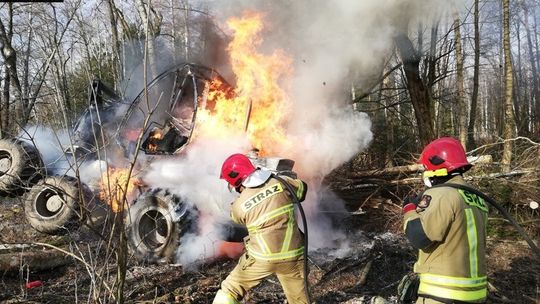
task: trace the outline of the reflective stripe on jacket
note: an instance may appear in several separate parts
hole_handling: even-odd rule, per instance
[[[250,236],[246,242],[246,247],[249,254],[258,259],[271,261],[282,260],[289,260],[302,256],[304,251],[303,242],[303,236],[297,226],[294,211],[294,198],[290,196],[286,186],[281,184],[277,179],[271,177],[266,183],[258,187],[244,189],[239,197],[232,205],[231,216],[234,221],[247,227]],[[292,187],[298,200],[303,201],[306,194],[306,186],[302,180],[283,177]]]
[[[404,215],[405,231],[410,239],[412,230],[416,229],[415,233],[424,233],[424,237],[433,243],[425,248],[419,250],[418,259],[414,266],[414,271],[420,274],[419,294],[468,302],[484,302],[487,296],[487,284],[485,258],[487,213],[488,209],[484,200],[474,194],[448,187],[427,189],[423,194],[430,197],[422,201],[427,202],[427,207],[408,212]],[[466,184],[461,176],[456,176],[447,182],[451,183]],[[418,228],[418,219],[422,229]]]

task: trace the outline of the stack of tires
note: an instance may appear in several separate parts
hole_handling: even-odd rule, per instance
[[[102,203],[97,200],[91,190],[77,179],[69,176],[47,176],[39,152],[33,144],[17,139],[0,139],[0,195],[11,197],[19,196],[23,198],[25,214],[28,223],[37,231],[49,234],[64,234],[78,230],[84,222],[95,227],[102,223],[108,212]],[[180,237],[190,230],[195,219],[198,215],[197,211],[192,208],[178,197],[163,189],[149,189],[141,194],[126,212],[126,233],[130,250],[138,260],[153,263],[174,262],[176,250],[180,247]]]
[[[93,197],[92,193],[88,187],[72,177],[66,176],[46,176],[44,167],[39,152],[33,144],[17,139],[0,139],[0,195],[9,197],[22,196],[26,218],[30,225],[38,231],[50,234],[61,234],[76,230],[85,220],[99,218],[95,216],[91,217],[87,216],[99,209],[103,209]],[[104,213],[104,209],[98,212]]]
[[[16,196],[21,194],[39,180],[43,176],[44,172],[43,164],[39,153],[35,147],[27,142],[16,139],[2,139],[0,142],[0,193],[5,196]]]

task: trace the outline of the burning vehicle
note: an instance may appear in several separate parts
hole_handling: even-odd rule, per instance
[[[5,196],[18,196],[23,198],[26,219],[32,227],[41,232],[50,234],[69,233],[85,225],[98,226],[115,213],[124,211],[128,244],[135,256],[142,260],[152,262],[172,261],[183,234],[197,229],[199,209],[165,188],[152,188],[132,176],[131,172],[142,172],[154,161],[179,155],[187,148],[194,135],[199,111],[206,113],[214,111],[216,104],[216,91],[223,96],[234,94],[229,84],[213,69],[194,64],[180,64],[158,75],[130,102],[97,79],[93,81],[89,93],[89,107],[80,117],[72,129],[69,144],[63,148],[66,168],[44,163],[41,152],[32,141],[19,138],[0,140],[0,191]],[[253,162],[259,166],[292,174],[293,161],[279,158],[260,158],[254,155]],[[83,166],[96,163],[100,166],[104,164],[100,185],[84,183],[80,171]],[[247,232],[243,227],[227,223],[222,230],[227,232],[223,240],[240,242]],[[117,168],[108,165],[108,160],[115,164],[124,164]],[[249,122],[249,112],[244,127]]]

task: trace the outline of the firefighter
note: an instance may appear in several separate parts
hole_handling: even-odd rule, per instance
[[[307,303],[303,270],[304,264],[303,254],[305,249],[302,231],[298,229],[295,217],[295,201],[301,202],[306,198],[307,186],[303,181],[283,176],[282,178],[291,186],[295,193],[290,193],[287,187],[275,178],[270,171],[256,168],[244,154],[233,154],[226,159],[222,166],[220,178],[226,180],[230,187],[234,188],[241,195],[231,204],[231,216],[233,221],[247,227],[249,235],[244,239],[246,251],[241,257],[237,265],[223,282],[213,301],[214,304],[228,304],[239,303],[250,289],[256,286],[266,277],[275,273],[282,286],[288,302],[292,304],[301,303]]]
[[[428,189],[415,199],[405,199],[403,208],[405,235],[413,246],[420,251],[413,271],[419,279],[416,284],[402,284],[414,290],[400,291],[400,294],[409,294],[408,298],[402,299],[404,303],[414,303],[416,297],[416,303],[484,303],[487,295],[486,260],[485,256],[486,244],[486,229],[488,210],[486,202],[475,194],[448,186],[433,186],[448,183],[467,185],[462,175],[473,166],[468,161],[463,147],[458,140],[450,137],[442,137],[431,142],[423,150],[418,162],[425,167],[423,178]]]

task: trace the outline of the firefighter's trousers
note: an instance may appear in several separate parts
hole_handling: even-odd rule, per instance
[[[260,283],[265,278],[275,273],[280,282],[289,304],[307,304],[305,292],[304,276],[303,271],[304,261],[301,256],[297,260],[282,262],[256,260],[245,252],[240,259],[237,265],[222,283],[221,288],[216,295],[213,304],[235,304],[242,300],[248,291]]]
[[[450,300],[443,302],[433,299],[420,296],[419,297],[416,302],[416,304],[445,304],[450,303],[461,304],[465,304],[469,303],[472,304],[471,302],[466,302],[454,300]]]

